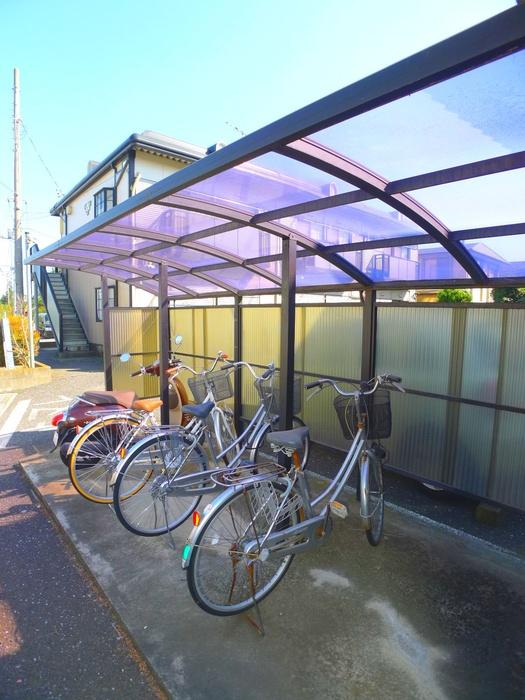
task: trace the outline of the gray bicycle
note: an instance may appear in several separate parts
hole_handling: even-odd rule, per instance
[[[331,385],[338,394],[334,403],[345,437],[353,438],[346,456],[336,476],[318,496],[312,498],[308,479],[297,456],[308,435],[308,428],[275,433],[269,437],[274,450],[294,459],[289,469],[275,463],[265,471],[225,472],[217,475],[219,482],[231,484],[205,510],[199,524],[194,527],[183,551],[182,566],[186,569],[189,590],[196,603],[207,612],[217,615],[230,615],[244,612],[268,595],[284,576],[295,554],[322,545],[332,531],[332,516],[347,517],[347,507],[337,500],[355,468],[359,464],[360,515],[370,545],[378,545],[383,533],[384,507],[382,462],[386,454],[378,441],[389,436],[391,429],[390,389],[402,390],[399,377],[383,374],[363,384],[357,391],[346,392],[330,379],[321,379],[306,386],[319,390]]]
[[[275,380],[276,370],[272,363],[259,377],[248,362],[228,362],[219,371],[197,373],[184,365],[168,370],[171,374],[187,369],[196,374],[194,383],[187,382],[197,394],[205,391],[203,402],[182,407],[185,413],[193,417],[185,427],[168,427],[147,436],[133,446],[118,466],[113,487],[113,503],[115,512],[122,525],[135,534],[143,536],[155,536],[167,533],[182,524],[196,509],[202,496],[223,488],[218,475],[224,472],[244,473],[247,465],[259,464],[260,472],[268,461],[269,441],[278,420]],[[228,377],[236,370],[246,368],[253,377],[255,386],[260,398],[260,404],[243,432],[236,438],[227,410],[219,403],[233,393]],[[302,464],[306,463],[309,453],[309,439],[300,449]],[[294,417],[294,424],[300,427],[305,426],[298,417]],[[296,393],[302,396],[302,385],[296,382]]]

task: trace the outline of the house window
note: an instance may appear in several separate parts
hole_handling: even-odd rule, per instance
[[[96,321],[99,322],[103,320],[102,290],[102,288],[100,287],[95,289],[95,303]],[[108,299],[109,307],[116,307],[116,289],[115,285],[108,285]]]
[[[95,218],[105,211],[111,209],[115,204],[115,196],[114,188],[103,188],[94,194],[94,216]]]

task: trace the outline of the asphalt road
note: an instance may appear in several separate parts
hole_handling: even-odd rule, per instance
[[[17,417],[16,406],[20,406],[20,420],[13,435],[3,435],[0,455],[0,700],[83,699],[125,698],[131,700],[147,700],[166,696],[136,651],[112,610],[84,567],[78,562],[68,544],[31,491],[28,483],[14,463],[50,448],[49,415],[60,407],[68,397],[83,389],[100,387],[102,380],[98,362],[89,361],[83,376],[64,362],[56,372],[52,383],[21,392],[15,398],[0,393],[0,425],[5,425],[10,416]]]

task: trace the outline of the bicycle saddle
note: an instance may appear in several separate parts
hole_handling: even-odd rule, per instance
[[[130,409],[136,398],[136,393],[132,391],[87,391],[79,396],[79,398],[94,404],[101,405],[112,405],[117,404]]]
[[[309,433],[309,430],[307,426],[285,431],[271,432],[268,437],[271,447],[284,448],[298,450],[302,448]]]
[[[215,405],[213,401],[209,401],[203,403],[186,405],[182,406],[182,411],[187,414],[195,416],[202,420],[204,420],[209,414]]]

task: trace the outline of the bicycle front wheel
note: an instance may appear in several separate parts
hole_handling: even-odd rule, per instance
[[[266,556],[267,552],[256,547],[245,553],[245,543],[262,542],[270,526],[271,520],[284,496],[284,487],[274,482],[262,482],[245,487],[241,492],[233,489],[231,495],[216,511],[205,524],[193,547],[187,573],[187,579],[190,592],[196,603],[208,613],[221,616],[238,614],[250,608],[260,601],[274,589],[286,573],[293,558],[293,554]],[[283,508],[282,515],[275,529],[280,531],[300,521],[302,512],[300,496],[293,490]]]
[[[207,470],[207,460],[199,445],[194,445],[191,439],[179,433],[165,433],[158,435],[153,435],[142,440],[121,463],[113,491],[113,502],[116,515],[123,526],[135,534],[143,536],[154,536],[164,534],[174,529],[184,522],[196,508],[201,498],[198,494],[184,495],[170,486],[170,482],[175,478],[200,472]]]
[[[88,426],[80,433],[72,444],[68,467],[71,481],[78,493],[88,500],[96,503],[107,504],[113,501],[110,483],[114,471],[120,460],[119,452],[122,445],[128,442],[131,437],[131,433],[137,429],[140,422],[130,416],[116,417],[98,420]]]
[[[377,546],[380,542],[383,534],[384,514],[384,504],[383,481],[382,464],[380,460],[366,456],[361,463],[360,496],[361,517],[362,517],[368,542],[373,546]]]

